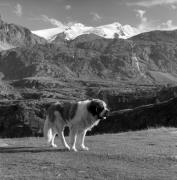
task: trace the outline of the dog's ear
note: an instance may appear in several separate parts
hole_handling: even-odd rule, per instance
[[[88,111],[89,112],[94,116],[98,114],[98,107],[97,103],[93,100],[91,100],[87,107]]]
[[[100,102],[94,99],[93,100],[92,99],[90,103],[89,103],[87,108],[90,113],[94,116],[100,114],[100,113],[103,109],[103,108],[100,103]]]

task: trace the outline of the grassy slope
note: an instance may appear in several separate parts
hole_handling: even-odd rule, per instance
[[[173,179],[177,179],[177,133],[176,129],[169,128],[171,129],[159,128],[161,129],[153,129],[142,131],[121,133],[119,134],[109,134],[86,137],[86,144],[92,149],[87,152],[67,152],[61,149],[56,149],[48,148],[43,138],[32,138],[10,139],[0,139],[0,180],[15,179],[47,179],[75,179],[79,180],[86,179],[122,179],[126,180],[151,179],[160,180]],[[60,143],[57,139],[57,142],[60,146]],[[8,143],[8,147],[4,145]]]

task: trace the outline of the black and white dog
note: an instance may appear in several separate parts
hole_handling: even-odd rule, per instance
[[[80,148],[83,150],[89,150],[89,148],[84,145],[85,136],[87,131],[98,124],[100,120],[105,119],[107,118],[108,112],[109,111],[105,102],[99,99],[93,99],[91,100],[79,101],[74,103],[70,102],[59,103],[59,102],[53,104],[48,108],[47,113],[47,117],[44,126],[44,135],[47,139],[48,143],[53,147],[57,147],[57,146],[54,142],[54,140],[57,133],[60,138],[61,138],[62,143],[66,149],[70,150],[77,151],[76,146],[76,141],[78,136],[80,136],[81,140]],[[65,139],[64,134],[64,126],[68,126],[70,130],[71,146],[68,145]]]

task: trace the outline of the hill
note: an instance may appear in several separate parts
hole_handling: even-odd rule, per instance
[[[46,40],[33,34],[32,34],[30,30],[24,27],[10,23],[11,24],[7,23],[0,18],[0,51],[9,49],[17,47],[22,47],[22,46],[26,47],[30,47],[38,43],[41,44],[43,44],[47,42]]]

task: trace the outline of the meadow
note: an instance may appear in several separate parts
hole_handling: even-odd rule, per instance
[[[32,180],[30,179],[38,180],[56,180],[54,179],[77,180],[89,179],[98,180],[151,180],[177,180],[177,130],[174,128],[159,128],[157,129],[148,129],[140,131],[132,131],[115,134],[107,134],[91,136],[86,136],[86,145],[91,149],[88,151],[70,152],[64,150],[58,138],[57,139],[58,148],[54,149],[48,147],[43,137],[18,138],[8,139],[0,139],[0,180]]]

